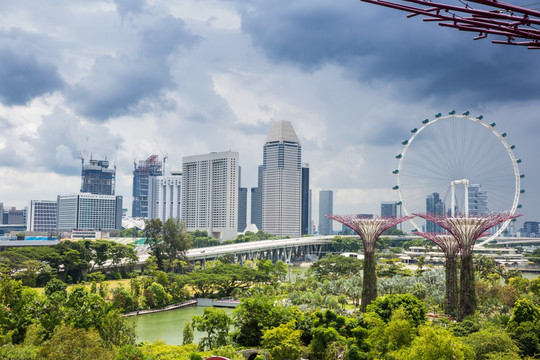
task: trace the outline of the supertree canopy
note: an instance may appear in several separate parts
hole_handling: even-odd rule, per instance
[[[406,17],[425,16],[424,21],[438,22],[440,26],[448,27],[478,34],[473,40],[483,39],[490,35],[501,36],[504,40],[492,40],[492,43],[499,44],[526,46],[530,49],[540,49],[540,31],[537,27],[540,23],[540,12],[529,8],[506,3],[495,0],[470,0],[445,3],[426,0],[401,0],[404,2],[380,0],[361,0],[366,2],[396,9],[410,13]]]
[[[486,234],[489,229],[504,222],[518,217],[522,215],[504,213],[492,214],[481,214],[467,215],[459,214],[455,215],[433,214],[421,213],[423,214],[413,214],[433,222],[446,230],[456,239],[460,246],[461,252],[460,294],[459,304],[460,310],[458,315],[461,320],[466,316],[474,314],[476,307],[475,283],[473,263],[473,248],[477,239]]]
[[[326,215],[326,216],[347,226],[356,232],[362,240],[364,248],[364,270],[362,296],[361,309],[363,312],[368,304],[377,298],[376,268],[375,257],[374,255],[376,242],[381,234],[395,225],[412,218],[412,216],[392,217],[370,217],[363,215]]]
[[[446,282],[445,299],[445,307],[446,313],[453,316],[457,316],[458,304],[457,259],[457,256],[460,250],[460,245],[456,238],[452,235],[447,233],[436,233],[416,232],[414,233],[433,242],[434,243],[439,246],[445,255]]]

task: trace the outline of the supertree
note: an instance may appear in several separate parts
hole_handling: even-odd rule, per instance
[[[433,214],[424,213],[420,214],[413,214],[433,222],[446,230],[460,243],[461,254],[460,289],[459,306],[460,310],[457,317],[461,320],[468,315],[474,314],[476,307],[475,281],[473,263],[473,249],[477,239],[486,234],[489,229],[503,222],[519,217],[520,215],[504,213],[480,215],[482,214],[467,215],[459,214],[455,215]]]
[[[326,215],[326,216],[347,226],[357,233],[362,240],[364,251],[364,264],[362,293],[361,310],[365,311],[366,308],[377,296],[376,264],[375,257],[375,246],[378,239],[381,234],[395,225],[412,218],[412,216],[388,217],[370,217],[363,215]]]
[[[424,238],[429,240],[439,246],[445,255],[446,284],[445,303],[445,310],[447,314],[456,317],[458,308],[458,288],[457,265],[457,257],[460,250],[460,245],[456,238],[452,235],[447,233],[428,233],[419,231],[414,233]]]

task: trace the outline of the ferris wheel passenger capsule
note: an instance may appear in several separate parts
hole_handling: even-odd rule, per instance
[[[525,178],[525,174],[520,174],[520,178],[522,179]]]
[[[483,119],[483,115],[481,115],[476,118],[476,119],[481,120]]]
[[[457,112],[454,110],[453,110],[449,112],[449,115],[453,115]]]
[[[511,144],[510,149],[514,150],[516,147],[515,145],[512,145]]]
[[[522,209],[520,208],[522,208],[522,204],[518,204],[517,207],[518,208]]]
[[[403,142],[402,140],[402,145],[407,145],[409,141],[408,140],[404,140]]]
[[[442,115],[443,114],[439,113],[434,116],[437,118],[438,118],[442,116]]]
[[[422,124],[427,124],[429,121],[429,119],[426,119],[422,121]]]
[[[400,188],[398,187],[400,186],[396,185],[392,187],[393,190],[397,190]]]
[[[400,159],[404,156],[402,154],[398,154],[394,157],[397,159]]]
[[[491,127],[495,127],[497,125],[495,124],[497,123],[493,122],[489,124]]]
[[[506,137],[508,135],[506,134],[508,133],[505,132],[501,133],[502,138],[503,137]]]
[[[395,170],[393,170],[392,173],[394,174],[398,174],[399,172],[399,170],[397,169]]]
[[[411,133],[415,133],[419,130],[417,128],[413,128],[411,131]]]
[[[465,111],[462,115],[468,116],[470,113],[469,111]]]
[[[516,163],[520,163],[523,161],[521,159],[517,159],[516,162]]]
[[[520,194],[522,194],[526,192],[524,191],[526,190],[522,189],[520,190]]]

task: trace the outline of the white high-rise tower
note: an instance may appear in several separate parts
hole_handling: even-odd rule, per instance
[[[276,121],[273,126],[265,142],[263,152],[263,231],[278,236],[301,237],[301,230],[302,177],[301,150],[300,142],[290,121]]]
[[[213,153],[202,155],[183,157],[182,202],[181,218],[186,224],[187,231],[192,232],[196,230],[206,230],[209,236],[223,241],[235,239],[237,235],[238,217],[238,185],[239,169],[238,164],[239,152],[227,152]]]

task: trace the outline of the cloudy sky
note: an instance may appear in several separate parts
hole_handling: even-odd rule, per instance
[[[257,165],[262,162],[262,146],[274,120],[291,120],[302,142],[304,162],[309,162],[314,199],[313,218],[318,221],[318,190],[334,189],[334,213],[379,213],[381,200],[396,200],[395,177],[390,173],[397,165],[395,154],[401,151],[401,141],[410,136],[409,130],[436,113],[467,110],[497,124],[497,130],[508,132],[508,142],[516,144],[516,156],[522,159],[521,170],[525,173],[523,206],[524,220],[540,220],[538,153],[540,134],[540,51],[491,44],[490,38],[474,42],[471,35],[423,22],[418,18],[406,19],[404,13],[354,0],[229,1],[95,0],[8,0],[0,2],[0,200],[7,206],[24,207],[30,199],[55,199],[58,194],[75,193],[80,187],[80,153],[117,162],[117,194],[124,196],[124,207],[131,209],[132,164],[153,154],[168,154],[167,169],[180,168],[183,156],[230,150],[241,152],[242,186],[256,186]]]

